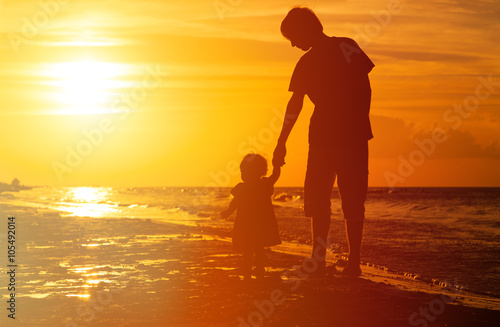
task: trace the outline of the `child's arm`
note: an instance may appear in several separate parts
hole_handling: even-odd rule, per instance
[[[226,219],[234,212],[237,208],[238,207],[237,202],[235,198],[233,198],[230,203],[228,208],[220,213],[221,217],[221,218]]]
[[[273,168],[273,172],[271,176],[270,175],[269,180],[272,184],[273,186],[276,183],[280,176],[281,168],[280,166],[274,166]]]

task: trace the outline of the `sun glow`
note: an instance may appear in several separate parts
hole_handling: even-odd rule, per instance
[[[63,109],[57,110],[57,114],[82,115],[87,114],[102,114],[111,113],[112,111],[109,107],[109,103],[113,94],[113,89],[127,87],[128,83],[119,78],[127,73],[129,68],[123,64],[85,60],[81,61],[64,62],[52,64],[44,71],[44,75],[51,80],[46,84],[58,87],[54,95],[54,99],[58,104],[63,106]]]

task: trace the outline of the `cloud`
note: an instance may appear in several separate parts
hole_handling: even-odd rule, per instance
[[[482,56],[479,54],[474,54],[476,55],[458,53],[448,52],[427,51],[407,50],[397,49],[386,47],[374,47],[369,51],[374,55],[379,55],[389,57],[396,59],[403,60],[425,61],[434,62],[465,63],[473,61],[481,60]]]
[[[455,130],[451,128],[446,131],[447,138],[444,142],[436,145],[436,151],[431,157],[435,159],[446,158],[479,158],[500,159],[500,146],[496,140],[491,141],[489,144],[479,144],[473,134],[467,130]],[[425,131],[420,131],[414,135],[413,140],[417,139],[420,140],[432,138],[431,132]]]
[[[399,118],[371,115],[372,125],[375,137],[370,143],[370,149],[372,157],[381,158],[397,158],[400,156],[407,157],[412,151],[420,149],[418,144],[426,140],[433,140],[432,134],[433,130],[428,130],[417,127],[417,125]],[[434,142],[436,145],[428,159],[448,159],[471,158],[477,158],[500,159],[500,145],[497,140],[493,140],[486,144],[480,144],[476,139],[472,132],[468,130],[456,130],[450,128],[445,131],[446,136],[446,140],[441,143]]]

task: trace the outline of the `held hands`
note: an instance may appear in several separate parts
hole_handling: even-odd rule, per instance
[[[286,148],[285,144],[278,143],[274,151],[273,156],[272,162],[274,167],[280,167],[284,165],[285,164]]]

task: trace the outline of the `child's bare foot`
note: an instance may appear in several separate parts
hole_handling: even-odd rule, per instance
[[[309,275],[310,278],[319,279],[324,278],[326,275],[326,265],[325,261],[317,261],[317,267]],[[314,262],[315,259],[312,259],[310,260]]]
[[[257,279],[263,279],[264,277],[265,272],[265,268],[263,267],[256,267],[254,271],[254,274]]]

